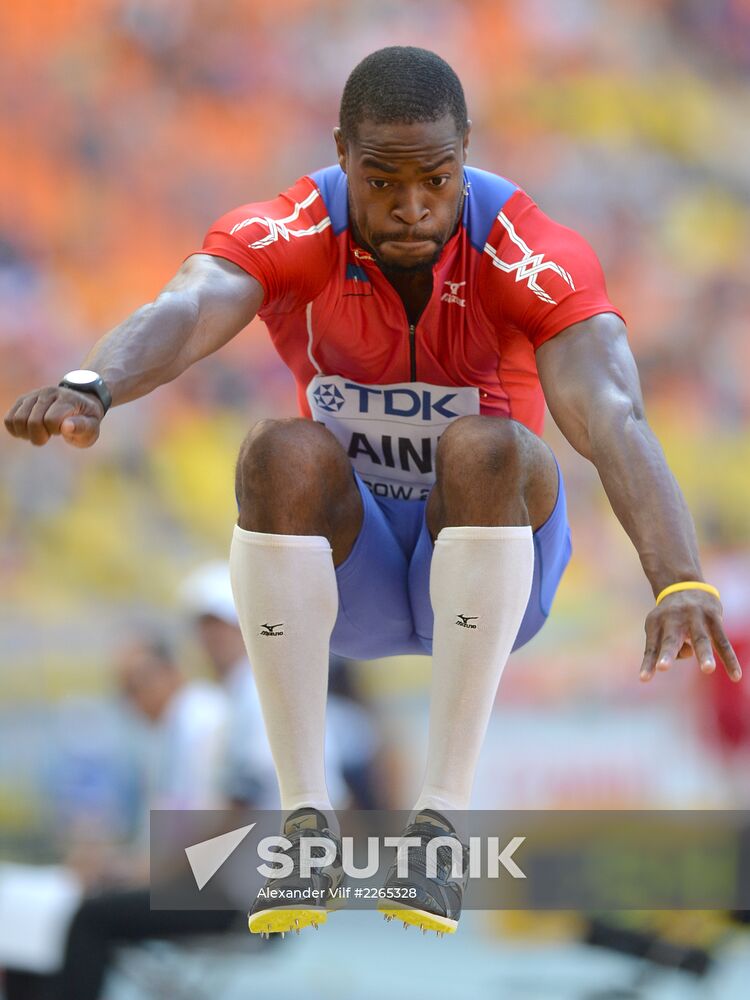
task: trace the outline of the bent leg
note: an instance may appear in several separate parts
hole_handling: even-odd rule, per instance
[[[434,539],[443,527],[461,525],[486,526],[490,525],[529,526],[535,531],[547,520],[554,508],[558,489],[557,465],[550,449],[539,437],[516,421],[497,418],[468,416],[458,419],[451,424],[441,438],[436,458],[436,483],[427,504],[427,524]]]
[[[534,567],[533,529],[545,523],[555,506],[558,484],[557,467],[553,455],[542,441],[515,421],[483,417],[465,417],[452,423],[441,439],[437,455],[437,483],[427,507],[427,524],[436,539],[430,572],[430,596],[434,613],[430,728],[427,769],[416,809],[460,810],[468,808],[476,766],[501,675],[511,651],[529,600]]]
[[[339,610],[334,562],[344,561],[357,537],[362,518],[362,505],[347,456],[334,437],[323,426],[304,419],[263,421],[248,435],[239,455],[236,483],[240,514],[231,546],[230,565],[237,612],[254,675],[278,778],[282,809],[288,812],[306,804],[330,812],[324,765],[325,721],[330,636]]]
[[[99,1000],[115,945],[157,938],[224,932],[236,921],[237,913],[228,910],[184,911],[154,910],[150,909],[150,894],[147,888],[103,893],[84,900],[75,915],[68,932],[63,967],[60,973],[58,991],[54,994],[60,1000]]]
[[[263,420],[253,427],[241,447],[236,470],[236,494],[239,507],[238,523],[241,528],[260,533],[299,535],[316,535],[327,538],[332,549],[334,564],[339,565],[348,555],[360,530],[362,519],[362,504],[348,457],[334,436],[320,424],[300,417],[283,420]]]

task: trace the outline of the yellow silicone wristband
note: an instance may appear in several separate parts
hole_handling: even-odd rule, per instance
[[[692,589],[702,590],[710,593],[720,600],[720,594],[717,588],[709,584],[697,581],[687,581],[676,583],[668,586],[661,591],[656,599],[657,607],[664,598],[673,593],[685,590]]]

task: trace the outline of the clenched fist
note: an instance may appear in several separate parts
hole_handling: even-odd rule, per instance
[[[41,446],[47,443],[51,436],[61,435],[66,442],[80,448],[90,447],[98,439],[101,420],[104,415],[104,406],[97,396],[58,386],[52,387],[48,386],[28,393],[18,399],[5,416],[5,425],[9,433],[15,437],[29,440],[33,445]]]

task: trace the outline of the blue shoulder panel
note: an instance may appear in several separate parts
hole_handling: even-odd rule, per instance
[[[466,166],[464,171],[469,187],[469,194],[465,201],[463,216],[463,222],[473,246],[478,252],[482,252],[488,236],[497,215],[517,187],[513,182],[492,173]],[[320,191],[330,217],[334,234],[338,235],[348,227],[348,193],[346,176],[337,164],[314,172],[309,175]]]
[[[470,167],[465,167],[464,172],[468,187],[468,197],[464,200],[463,223],[472,245],[478,252],[482,252],[497,215],[511,196],[519,189],[516,184],[496,174]]]
[[[348,227],[348,193],[346,176],[338,164],[317,171],[309,175],[320,191],[328,212],[334,234],[338,235]]]

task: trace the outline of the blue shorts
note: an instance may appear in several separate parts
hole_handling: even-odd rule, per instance
[[[331,650],[339,655],[356,659],[368,659],[403,654],[430,654],[432,650],[433,615],[429,594],[429,579],[433,545],[426,522],[426,501],[410,501],[374,497],[358,475],[354,473],[364,506],[364,518],[361,530],[348,557],[336,570],[339,595],[339,611],[331,639]],[[558,585],[571,554],[571,545],[563,480],[558,465],[558,497],[550,517],[533,535],[535,559],[531,595],[513,649],[525,644],[538,632],[546,620]]]

